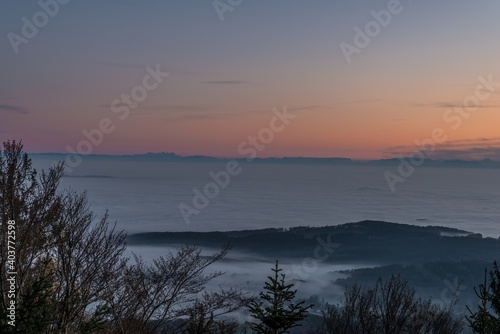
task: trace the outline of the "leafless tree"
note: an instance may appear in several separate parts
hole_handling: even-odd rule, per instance
[[[207,267],[227,255],[228,247],[209,256],[202,256],[199,247],[184,246],[177,253],[159,257],[149,264],[137,256],[132,264],[124,255],[126,235],[109,223],[107,213],[98,221],[88,205],[86,193],[79,193],[69,190],[59,192],[57,188],[63,175],[63,165],[59,164],[38,175],[27,155],[23,152],[21,143],[5,142],[0,154],[0,332],[50,333],[160,333],[175,325],[186,327],[188,320],[202,330],[209,330],[225,325],[217,319],[220,315],[233,311],[246,302],[240,290],[231,289],[208,293],[203,291],[209,281],[221,275],[221,272],[205,273]],[[8,237],[11,230],[15,231],[15,257],[16,285],[14,298],[18,313],[15,327],[8,325],[7,308],[10,302],[8,276],[7,272],[12,270],[9,263]]]
[[[94,215],[89,209],[85,193],[79,194],[68,190],[61,198],[64,210],[61,216],[54,224],[52,231],[54,246],[51,250],[55,263],[55,277],[57,284],[56,294],[57,304],[57,316],[51,330],[56,332],[71,333],[86,327],[88,323],[104,320],[104,314],[101,314],[107,306],[105,295],[108,282],[119,279],[125,267],[127,259],[122,256],[125,249],[125,233],[116,231],[114,226],[109,225],[106,214],[99,222],[94,223]]]
[[[230,289],[221,292],[211,293],[204,292],[202,298],[194,302],[191,307],[187,308],[182,312],[189,319],[179,329],[180,332],[187,334],[231,334],[235,333],[238,327],[238,323],[233,321],[219,320],[220,316],[231,313],[248,302],[241,298],[240,290]]]
[[[438,333],[443,334],[459,334],[463,327],[463,321],[454,315],[452,309],[442,309],[428,301],[423,300],[417,297],[415,290],[408,285],[407,281],[393,275],[388,281],[384,282],[379,278],[375,287],[362,288],[356,285],[346,290],[344,306],[339,305],[328,308],[323,315],[323,326],[315,332],[321,334],[420,334]]]
[[[205,273],[206,268],[226,255],[229,250],[228,246],[210,256],[202,256],[200,248],[192,246],[184,246],[176,253],[170,253],[155,259],[151,264],[146,263],[141,257],[135,256],[135,263],[127,268],[125,273],[120,280],[113,282],[108,287],[109,304],[113,318],[113,323],[117,333],[153,333],[175,327],[177,333],[186,326],[186,322],[174,321],[183,317],[189,317],[191,321],[199,321],[203,318],[208,322],[219,316],[235,310],[245,304],[246,300],[240,290],[229,289],[218,292],[202,293],[207,283],[223,274],[222,272]],[[196,314],[196,311],[203,311],[203,314]]]
[[[22,150],[22,144],[14,142],[5,142],[0,153],[0,300],[0,328],[3,333],[14,329],[5,323],[8,303],[14,299],[19,309],[27,309],[23,297],[31,296],[36,289],[45,284],[48,277],[44,278],[43,282],[38,279],[43,271],[39,270],[40,264],[53,243],[50,237],[52,224],[60,218],[63,209],[60,198],[57,193],[59,181],[63,174],[63,166],[59,165],[38,176],[32,166],[31,161]],[[8,272],[16,271],[15,279],[16,280],[15,298],[8,297],[9,287],[7,280]],[[8,258],[9,245],[15,248],[15,259],[12,263],[12,268],[8,264]],[[25,324],[29,328],[33,327],[27,323],[30,319],[21,317],[17,323],[17,330],[22,329]],[[13,234],[9,234],[9,221],[13,222]],[[15,236],[15,240],[9,237]]]

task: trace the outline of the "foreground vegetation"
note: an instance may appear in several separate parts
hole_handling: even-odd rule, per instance
[[[241,291],[228,289],[212,292],[203,292],[207,282],[223,274],[219,272],[205,274],[206,267],[227,255],[227,247],[209,256],[201,256],[200,248],[185,246],[176,253],[158,257],[151,263],[147,263],[139,257],[129,259],[124,256],[126,235],[109,223],[106,215],[97,221],[89,207],[85,193],[80,194],[70,190],[58,191],[58,186],[63,174],[63,166],[59,165],[39,175],[33,168],[27,155],[23,153],[21,144],[6,142],[0,156],[0,218],[1,224],[0,259],[0,333],[130,333],[189,332],[194,328],[198,328],[198,332],[215,331],[232,326],[218,321],[218,316],[232,312],[247,303]],[[15,260],[8,260],[8,235],[15,231]],[[15,289],[10,288],[9,274],[10,268],[15,268]],[[11,314],[11,302],[16,306],[15,314]]]
[[[206,284],[224,273],[205,271],[211,264],[222,259],[230,251],[228,246],[208,256],[202,256],[200,247],[184,246],[174,253],[169,253],[147,262],[137,256],[125,257],[126,235],[109,223],[107,215],[97,220],[89,206],[86,194],[57,188],[64,173],[62,163],[38,175],[19,142],[5,142],[0,156],[0,333],[238,333],[242,325],[222,317],[245,308],[254,319],[243,331],[262,333],[285,333],[300,327],[311,306],[295,300],[295,291],[277,264],[259,296],[248,296],[241,290],[223,287],[218,291],[205,291]],[[405,280],[392,276],[386,280],[379,280],[375,287],[355,285],[345,290],[345,302],[341,305],[331,306],[323,313],[322,322],[314,333],[459,333],[464,326],[464,319],[458,319],[451,308],[445,309],[419,298]],[[493,269],[486,272],[484,282],[477,287],[478,306],[469,308],[468,325],[476,333],[500,333],[500,274],[496,262]],[[438,236],[424,233],[424,237],[433,240]],[[14,251],[8,247],[12,242],[15,235]],[[477,238],[470,238],[469,242],[475,245]],[[496,240],[492,240],[490,249],[494,249]],[[351,237],[339,232],[340,238]],[[446,247],[455,247],[451,242]]]

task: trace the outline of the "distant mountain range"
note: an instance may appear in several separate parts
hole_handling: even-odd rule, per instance
[[[372,165],[376,166],[393,165],[397,165],[401,164],[401,159],[396,158],[373,160],[365,161],[339,157],[324,158],[304,157],[271,157],[267,158],[254,158],[251,163],[296,164],[322,164],[345,165]],[[231,160],[236,160],[242,162],[246,162],[247,158],[223,158],[200,155],[188,156],[183,156],[168,152],[155,153],[151,153],[126,155],[101,155],[93,154],[84,156],[91,159],[114,159],[118,160],[149,161],[184,162],[223,162]],[[488,159],[478,160],[442,160],[426,159],[424,165],[436,167],[458,167],[481,168],[500,168],[500,161]],[[56,160],[65,160],[66,154],[61,153],[30,153],[30,157],[41,157]],[[405,158],[407,162],[409,158]]]

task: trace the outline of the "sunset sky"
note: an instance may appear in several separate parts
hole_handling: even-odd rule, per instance
[[[173,152],[183,155],[204,155],[238,157],[238,146],[270,125],[274,107],[297,116],[258,154],[263,157],[280,156],[348,157],[358,159],[386,158],[405,154],[418,149],[414,142],[430,139],[434,130],[440,127],[448,140],[436,148],[434,158],[500,159],[500,2],[496,0],[455,0],[439,1],[423,0],[379,1],[277,1],[237,0],[207,1],[123,0],[21,1],[9,0],[0,3],[0,136],[2,140],[22,139],[28,152],[67,152],[67,147],[75,148],[85,137],[82,131],[98,128],[102,120],[110,120],[113,130],[104,134],[100,143],[92,146],[92,154],[127,154],[151,152]],[[113,103],[143,84],[145,76],[156,67],[170,74],[149,91],[127,117],[112,110]],[[370,41],[347,59],[341,48],[342,43],[355,47],[356,26],[365,34],[365,27],[372,27]],[[373,13],[390,13],[389,22],[376,23]],[[40,27],[37,33],[23,26],[37,20]],[[40,3],[46,3],[53,17],[44,13]],[[125,107],[121,100],[115,107]]]

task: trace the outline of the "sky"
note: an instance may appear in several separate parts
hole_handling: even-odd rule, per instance
[[[29,1],[1,0],[0,5],[0,140],[22,140],[27,152],[45,152],[109,154],[131,154],[151,152],[172,152],[182,155],[208,155],[222,157],[238,157],[249,146],[257,148],[259,156],[349,157],[355,159],[373,159],[403,156],[425,148],[437,158],[484,159],[500,160],[500,46],[498,42],[500,2],[496,0],[307,1],[221,0],[210,1],[162,0],[55,0]]]

